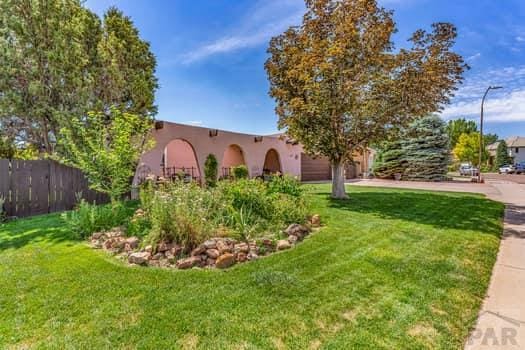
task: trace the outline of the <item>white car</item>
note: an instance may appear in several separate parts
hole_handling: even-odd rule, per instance
[[[459,167],[459,172],[461,176],[476,176],[479,174],[479,170],[475,167],[469,164],[461,164],[460,169]]]
[[[511,174],[515,172],[515,167],[512,165],[504,165],[498,169],[499,174]]]

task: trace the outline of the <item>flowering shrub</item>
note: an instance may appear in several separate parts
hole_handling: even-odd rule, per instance
[[[145,219],[149,221],[151,228],[146,239],[151,244],[162,241],[175,242],[190,249],[212,236],[230,236],[245,240],[272,232],[276,234],[290,223],[304,223],[308,213],[303,194],[298,183],[286,178],[277,182],[267,183],[253,179],[242,179],[235,181],[221,181],[215,188],[202,188],[194,183],[186,184],[180,181],[164,184],[157,187],[147,184],[142,187],[140,197]]]
[[[174,241],[187,247],[191,248],[211,236],[216,220],[215,216],[217,211],[218,202],[213,196],[211,191],[206,190],[193,183],[186,184],[180,181],[166,184],[161,188],[157,190],[151,188],[142,190],[154,192],[150,194],[140,196],[146,198],[152,197],[151,201],[147,202],[144,208],[151,222],[151,230],[146,240],[152,243],[163,241]]]

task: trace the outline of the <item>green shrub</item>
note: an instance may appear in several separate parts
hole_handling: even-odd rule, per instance
[[[231,172],[234,179],[238,180],[241,179],[245,179],[249,177],[249,174],[247,166],[243,165],[239,165],[231,168]]]
[[[151,229],[151,221],[147,218],[144,216],[140,217],[134,217],[127,223],[126,232],[127,236],[132,236],[143,237],[148,235]]]
[[[296,181],[290,178],[283,178],[271,184],[257,179],[243,179],[232,181],[220,181],[215,188],[203,188],[194,183],[187,184],[177,181],[156,187],[148,185],[142,187],[140,196],[145,214],[143,223],[133,222],[130,226],[135,230],[147,229],[148,222],[151,228],[147,235],[146,241],[152,244],[162,241],[171,241],[184,245],[190,249],[212,236],[232,236],[242,240],[247,240],[268,235],[268,231],[276,234],[290,223],[303,223],[306,219],[308,212],[302,191]]]
[[[255,179],[241,179],[237,181],[222,181],[218,189],[218,196],[222,197],[235,211],[245,210],[248,214],[249,212],[251,216],[247,219],[249,223],[254,223],[257,218],[264,219],[270,218],[271,214],[271,203],[269,203],[269,198],[267,194],[267,189],[265,185],[261,180]]]
[[[147,240],[151,243],[155,243],[161,241],[173,241],[191,248],[195,246],[210,236],[213,231],[214,226],[214,215],[217,213],[216,204],[211,192],[204,189],[193,183],[185,184],[179,181],[168,184],[162,190],[154,191],[152,204],[148,214],[149,220],[151,220],[151,229]]]
[[[273,205],[273,217],[271,221],[282,227],[277,227],[277,229],[281,228],[284,226],[294,223],[303,223],[308,215],[308,211],[307,206],[304,199],[293,196],[286,194],[276,194],[272,201]]]
[[[267,185],[269,193],[282,193],[290,195],[296,197],[301,197],[303,191],[301,187],[300,182],[294,177],[287,175],[281,176],[273,176]]]
[[[204,167],[205,181],[206,185],[210,187],[214,187],[216,185],[218,173],[218,162],[216,158],[213,154],[209,154],[206,159],[205,162]]]
[[[153,182],[154,181],[147,181],[143,183],[142,183],[139,189],[139,193],[140,207],[144,210],[146,218],[147,218],[152,206],[154,200],[155,192],[155,186]]]
[[[76,209],[70,212],[66,212],[62,216],[71,230],[81,238],[85,238],[95,232],[106,230],[126,224],[131,214],[133,209],[124,205],[122,202],[115,202],[111,204],[103,205],[90,204],[84,200],[81,200]]]

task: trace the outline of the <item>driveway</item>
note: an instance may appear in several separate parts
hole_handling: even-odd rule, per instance
[[[521,184],[525,184],[525,174],[505,174],[489,173],[485,173],[487,174],[483,174],[483,176],[486,180],[491,181],[508,181],[517,183]]]
[[[489,198],[506,204],[504,223],[504,230],[496,263],[493,270],[489,287],[475,327],[465,345],[465,349],[469,350],[488,349],[525,349],[525,185],[511,181],[508,175],[503,178],[495,177],[488,177],[485,184],[480,184],[465,182],[445,182],[441,183],[407,182],[380,180],[368,180],[352,181],[350,185],[363,186],[372,186],[446,191],[469,192],[485,194]]]

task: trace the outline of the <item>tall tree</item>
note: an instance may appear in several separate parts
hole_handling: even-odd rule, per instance
[[[384,178],[391,178],[396,174],[400,174],[402,179],[417,181],[441,181],[445,179],[450,161],[450,156],[449,141],[446,129],[446,125],[440,117],[434,115],[430,115],[417,120],[410,124],[408,128],[404,130],[397,141],[388,142],[380,152],[382,156],[374,164],[374,173],[377,177]]]
[[[302,143],[308,153],[325,155],[330,159],[333,174],[332,198],[346,198],[344,183],[344,166],[355,150],[379,141],[419,116],[440,110],[449,100],[466,67],[461,57],[451,50],[457,34],[455,27],[447,23],[433,23],[431,33],[418,29],[410,39],[413,47],[396,51],[390,37],[396,30],[392,12],[378,6],[375,0],[306,0],[306,13],[301,26],[288,28],[284,33],[271,39],[268,51],[270,56],[265,65],[270,83],[270,95],[275,98],[280,128],[285,128],[288,134]]]
[[[484,134],[483,137],[483,142],[485,146],[486,147],[491,144],[492,144],[496,143],[499,139],[498,135],[493,133],[488,133],[490,134]]]
[[[89,110],[103,111],[110,118],[109,107],[115,105],[121,109],[149,118],[156,112],[153,102],[153,95],[157,86],[155,75],[155,59],[149,50],[149,44],[141,40],[131,21],[116,9],[110,9],[102,21],[97,15],[85,8],[80,0],[1,0],[0,5],[0,121],[2,132],[15,135],[17,141],[32,145],[49,153],[60,129],[75,126],[70,122],[72,117],[79,118],[86,115]]]
[[[159,85],[155,76],[156,60],[150,49],[149,43],[141,39],[138,31],[133,24],[132,20],[115,7],[111,7],[104,15],[102,27],[103,34],[98,45],[98,60],[100,65],[97,89],[98,96],[105,106],[116,106],[121,110],[141,116],[153,117],[156,113],[157,109],[154,103],[154,94]]]
[[[406,167],[403,176],[406,180],[425,181],[440,181],[445,180],[450,162],[450,155],[449,140],[446,129],[446,125],[440,117],[431,115],[415,121],[411,124],[407,130],[405,140],[403,144],[403,151]]]
[[[513,162],[512,161],[512,160],[510,156],[509,157],[508,147],[505,140],[501,140],[498,145],[496,152],[495,166],[498,168]]]
[[[9,133],[14,133],[20,141],[35,145],[38,150],[42,147],[49,151],[51,147],[51,140],[69,115],[77,115],[82,112],[90,99],[93,83],[94,70],[89,59],[96,49],[98,18],[80,5],[79,1],[71,0],[48,0],[44,1],[26,0],[2,0],[0,4],[0,92],[0,120]]]
[[[459,119],[449,120],[447,126],[447,132],[449,136],[450,144],[452,149],[455,147],[458,141],[461,134],[469,134],[474,133],[478,131],[477,126],[475,122],[471,120],[466,120],[464,117]]]
[[[479,166],[479,150],[480,136],[478,132],[473,133],[464,133],[460,135],[457,143],[453,150],[453,154],[456,159],[463,162],[468,162],[477,166]],[[482,162],[487,159],[488,155],[487,151],[484,149],[482,156]]]

